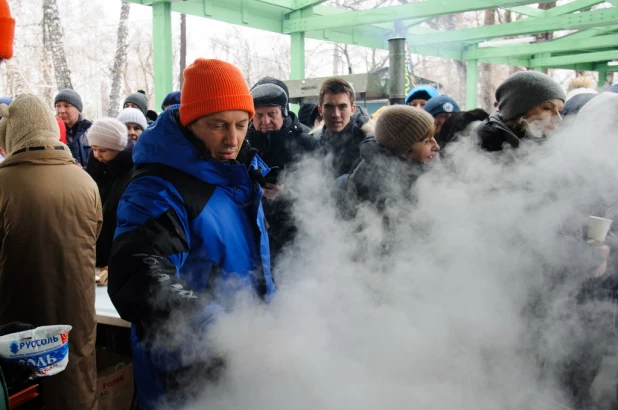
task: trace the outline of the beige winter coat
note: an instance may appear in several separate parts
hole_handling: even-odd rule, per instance
[[[95,246],[102,224],[101,204],[96,184],[87,173],[76,166],[68,148],[59,142],[58,149],[48,146],[41,150],[31,150],[11,155],[0,164],[0,324],[20,321],[38,326],[60,324],[68,324],[73,327],[69,337],[69,365],[63,373],[43,379],[45,410],[81,410],[97,408],[95,348],[96,333],[95,302]]]

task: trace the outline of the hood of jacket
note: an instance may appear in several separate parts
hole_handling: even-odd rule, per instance
[[[484,121],[476,128],[475,133],[479,136],[481,148],[491,152],[502,150],[505,143],[509,144],[512,148],[518,148],[520,144],[520,141],[525,135],[520,135],[505,125],[502,115],[499,113],[493,113],[488,119]]]
[[[163,164],[175,168],[209,184],[225,187],[234,186],[251,186],[250,170],[258,170],[261,175],[266,175],[269,169],[266,165],[246,143],[241,148],[237,160],[226,162],[221,162],[209,157],[190,141],[191,133],[180,125],[178,113],[178,106],[173,106],[162,113],[152,125],[140,135],[139,142],[133,149],[133,160],[137,169],[144,164],[154,163]]]

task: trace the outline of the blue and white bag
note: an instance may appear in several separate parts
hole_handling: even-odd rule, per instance
[[[0,336],[0,360],[7,362],[18,363],[23,363],[38,368],[32,378],[54,375],[64,370],[68,363],[68,343],[69,333],[72,327],[68,325],[57,325],[53,326],[44,326],[34,329]]]

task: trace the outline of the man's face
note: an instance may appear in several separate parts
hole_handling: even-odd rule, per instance
[[[421,99],[416,99],[412,100],[407,104],[415,108],[423,110],[427,102],[427,100]]]
[[[340,93],[338,94],[325,94],[322,104],[318,108],[322,116],[327,129],[331,133],[339,133],[349,124],[351,117],[357,107],[351,103],[350,96],[346,93]]]
[[[126,124],[128,131],[128,136],[132,141],[136,142],[139,137],[142,133],[143,131],[141,127],[137,124],[132,123],[128,123]]]
[[[65,102],[59,102],[55,104],[56,116],[62,120],[66,126],[67,130],[71,128],[78,121],[80,113],[77,108],[70,104]]]
[[[255,115],[253,119],[253,124],[255,129],[263,133],[280,130],[282,127],[284,119],[281,111],[281,107],[277,106],[259,106],[255,108]]]
[[[454,113],[448,113],[443,113],[437,114],[435,118],[434,116],[435,135],[439,134],[441,130],[441,128],[447,119],[451,117]]]
[[[419,162],[428,163],[432,161],[435,155],[440,149],[440,148],[433,136],[429,136],[422,141],[415,143],[410,150],[403,156],[409,159]]]
[[[249,114],[245,111],[225,111],[201,117],[189,125],[188,128],[197,138],[203,142],[207,151],[213,159],[224,162],[236,159],[245,139],[249,122]]]

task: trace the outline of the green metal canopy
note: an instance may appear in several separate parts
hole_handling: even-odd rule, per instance
[[[618,71],[618,66],[607,64],[618,59],[618,0],[574,0],[548,10],[541,10],[530,5],[550,2],[535,0],[428,0],[407,4],[354,11],[321,5],[325,0],[123,0],[127,2],[151,6],[153,14],[153,38],[155,81],[155,96],[158,106],[172,87],[172,50],[171,11],[289,35],[291,39],[291,80],[302,79],[305,75],[305,37],[309,38],[373,48],[388,49],[388,39],[393,36],[395,21],[402,22],[407,29],[405,34],[412,53],[467,61],[467,107],[477,107],[478,63],[506,64],[540,69],[557,68],[599,72],[600,87],[610,71]],[[438,31],[423,27],[421,23],[442,16],[486,9],[504,9],[523,15],[521,19],[513,22],[458,30]],[[548,41],[520,37],[541,33],[566,31],[570,33]],[[526,41],[532,44],[508,44]],[[601,5],[596,11],[590,8]]]

